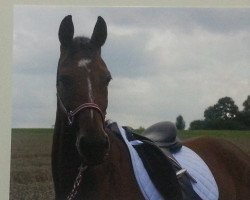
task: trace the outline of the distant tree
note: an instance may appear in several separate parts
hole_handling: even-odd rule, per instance
[[[232,119],[236,117],[239,112],[238,106],[235,103],[232,98],[228,97],[226,97],[219,99],[219,100],[217,104],[218,109],[221,115],[220,118],[224,120],[228,119]]]
[[[205,124],[204,120],[194,120],[196,121],[192,121],[190,124],[190,125],[189,129],[192,130],[201,130],[205,129]]]
[[[211,120],[209,121],[215,120],[219,118],[219,111],[218,113],[216,106],[215,108],[215,104],[214,106],[209,106],[204,112],[205,121],[206,120]]]
[[[235,103],[232,98],[228,97],[224,97],[224,98],[219,99],[217,103],[213,106],[208,107],[204,112],[205,121],[206,120],[223,120],[232,119],[236,117],[239,112],[238,107]]]
[[[204,112],[204,114],[205,120],[196,120],[190,123],[190,129],[193,130],[198,129],[219,130],[250,130],[250,96],[249,94],[247,98],[243,103],[243,110],[239,111],[238,107],[235,104],[232,98],[228,97],[226,97],[219,99],[217,103],[214,105],[207,108]]]
[[[250,96],[249,94],[247,98],[243,103],[243,108],[244,106],[243,111],[248,112],[250,112]]]
[[[250,130],[250,111],[241,111],[238,115],[236,119],[241,125],[241,129],[243,129]]]
[[[135,129],[135,132],[139,134],[140,134],[146,129],[144,127],[140,126],[139,128]]]
[[[249,94],[247,98],[243,103],[243,110],[240,112],[239,113],[236,119],[241,125],[242,130],[243,129],[250,130],[250,96]]]
[[[176,119],[176,128],[179,130],[184,130],[185,128],[185,122],[182,116],[180,114]]]

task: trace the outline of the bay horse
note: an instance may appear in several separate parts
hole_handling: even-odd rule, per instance
[[[110,73],[105,63],[101,57],[101,48],[105,43],[107,36],[107,28],[106,23],[102,17],[98,17],[91,38],[81,37],[74,37],[74,26],[72,20],[72,16],[68,15],[62,21],[59,28],[60,56],[58,64],[56,85],[57,87],[57,107],[52,150],[52,170],[56,200],[71,200],[76,199],[83,200],[87,199],[94,200],[138,200],[145,199],[136,181],[133,171],[131,161],[128,150],[124,143],[114,132],[107,128],[107,124],[105,120],[106,111],[108,104],[108,85],[112,78]],[[183,142],[184,145],[194,150],[207,164],[211,170],[214,176],[219,189],[219,199],[224,200],[243,200],[250,199],[250,162],[249,156],[230,143],[224,140],[204,137]],[[165,199],[183,199],[179,187],[170,185],[169,192],[173,195]]]

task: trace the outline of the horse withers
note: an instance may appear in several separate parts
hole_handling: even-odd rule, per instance
[[[52,170],[56,200],[74,199],[107,200],[134,200],[147,199],[138,185],[134,172],[129,151],[124,140],[108,127],[105,118],[108,101],[108,85],[111,79],[111,75],[105,63],[101,57],[101,48],[105,43],[107,36],[107,27],[103,18],[99,16],[90,38],[82,37],[74,37],[74,28],[71,15],[64,17],[59,27],[60,55],[57,72],[57,108],[52,151]],[[219,199],[224,200],[244,200],[250,198],[250,164],[249,157],[235,146],[223,140],[208,138],[199,138],[182,143],[193,150],[203,158],[211,170],[218,185],[219,191]],[[175,177],[169,177],[166,194],[165,199],[183,199],[181,195],[181,188],[176,183]]]

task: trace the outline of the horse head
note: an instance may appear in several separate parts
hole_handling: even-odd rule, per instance
[[[62,21],[60,25],[58,34],[60,43],[60,56],[58,64],[57,77],[57,85],[58,111],[63,122],[68,123],[72,133],[76,134],[76,147],[80,158],[82,162],[88,165],[96,165],[102,163],[108,155],[109,145],[109,139],[105,131],[104,124],[105,117],[108,101],[108,85],[111,79],[111,75],[101,57],[101,48],[105,43],[107,36],[107,27],[103,18],[99,17],[97,21],[91,38],[81,37],[74,37],[74,27],[71,15],[67,15]]]

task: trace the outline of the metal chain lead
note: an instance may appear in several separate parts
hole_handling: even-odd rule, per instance
[[[67,200],[73,200],[76,196],[78,192],[80,184],[82,180],[83,173],[87,168],[87,166],[82,167],[82,164],[79,168],[79,172],[75,180],[72,191],[70,193],[67,197]]]

